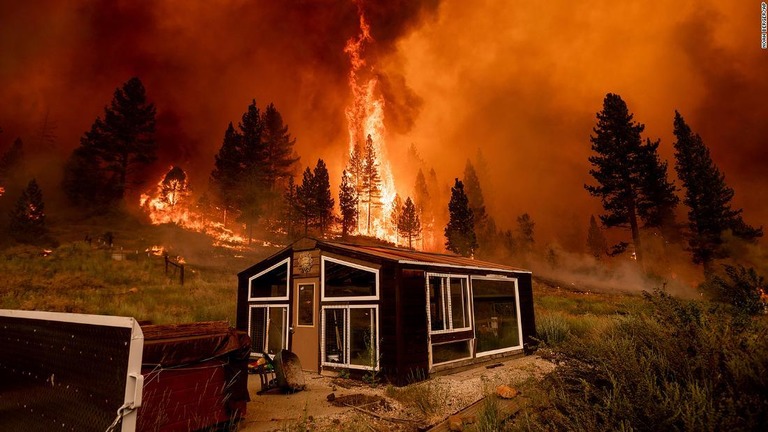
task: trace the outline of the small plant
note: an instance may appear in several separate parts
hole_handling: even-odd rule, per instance
[[[539,317],[536,322],[537,334],[540,340],[551,346],[555,346],[561,344],[570,338],[569,326],[567,320],[561,314],[547,314]]]
[[[338,372],[338,378],[345,379],[349,379],[350,377],[350,370],[345,368],[344,369],[340,369]]]
[[[366,357],[368,360],[369,371],[363,376],[363,381],[369,385],[374,386],[378,385],[380,380],[379,375],[380,371],[378,368],[381,355],[377,353],[376,347],[373,343],[373,338],[369,337],[365,337]],[[381,340],[378,340],[379,346],[381,345]]]
[[[486,396],[483,402],[481,410],[478,414],[477,421],[472,429],[473,431],[480,432],[496,432],[501,430],[504,421],[504,417],[501,412],[496,395],[491,393]]]

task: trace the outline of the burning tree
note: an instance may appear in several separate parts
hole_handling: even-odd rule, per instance
[[[377,160],[376,152],[371,135],[367,136],[362,167],[361,186],[359,194],[362,198],[362,203],[366,206],[365,210],[366,220],[366,233],[371,234],[371,228],[372,212],[382,206],[381,200],[382,196],[381,189],[381,179],[379,173],[379,164]]]
[[[11,217],[10,227],[11,233],[17,241],[25,243],[37,243],[44,239],[47,235],[47,230],[45,226],[45,216],[42,192],[35,179],[32,179],[17,201],[15,206],[10,215]]]
[[[173,210],[177,203],[189,196],[190,192],[186,174],[183,169],[177,166],[173,166],[165,175],[160,185],[160,199],[164,202],[169,205],[171,210]]]
[[[155,106],[147,101],[145,89],[140,80],[134,77],[129,80],[120,88],[116,89],[110,106],[105,108],[104,119],[99,117],[81,139],[80,147],[75,150],[67,163],[64,184],[65,190],[72,201],[79,204],[91,204],[102,205],[123,199],[128,188],[144,182],[137,168],[155,162],[157,145],[154,139],[155,125]]]
[[[358,198],[357,191],[353,183],[352,176],[344,169],[342,176],[339,193],[339,203],[341,218],[342,236],[345,238],[350,234],[357,223],[358,213]]]
[[[391,204],[390,221],[395,230],[395,244],[398,244],[400,233],[399,231],[400,217],[402,213],[402,208],[403,204],[402,200],[398,194],[396,194]]]

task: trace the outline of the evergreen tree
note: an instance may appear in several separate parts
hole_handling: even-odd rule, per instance
[[[265,213],[265,203],[269,200],[270,190],[266,175],[267,168],[266,151],[263,140],[264,122],[255,100],[252,100],[238,125],[240,138],[242,157],[242,172],[238,181],[239,194],[236,194],[237,200],[237,206],[240,211],[239,220],[246,224],[250,244],[252,240],[254,227]]]
[[[69,179],[68,190],[71,196],[77,199],[95,192],[95,196],[85,196],[94,204],[105,204],[123,199],[127,190],[132,186],[142,184],[144,180],[140,168],[155,162],[157,146],[154,138],[155,126],[155,106],[147,101],[144,87],[140,80],[134,77],[129,80],[120,88],[116,89],[110,106],[105,108],[104,119],[97,118],[90,129],[81,139],[81,150],[71,158],[67,168],[74,170],[68,173]],[[109,182],[109,188],[93,188],[87,184],[94,176],[77,177],[82,173],[83,166],[92,166],[105,173],[98,176],[99,180]],[[73,190],[80,186],[84,187],[81,191]]]
[[[45,226],[45,216],[42,192],[35,179],[32,179],[17,201],[15,206],[10,215],[10,231],[13,237],[18,241],[24,243],[37,243],[44,239],[47,234],[47,230]]]
[[[293,149],[295,142],[288,130],[288,126],[284,124],[282,116],[270,102],[262,115],[263,135],[265,165],[263,173],[265,182],[269,189],[269,194],[267,201],[268,213],[272,214],[279,196],[278,190],[285,180],[292,175],[295,166],[299,159]]]
[[[725,182],[725,177],[711,159],[709,150],[699,135],[692,132],[682,116],[676,110],[674,123],[676,170],[685,190],[684,202],[690,209],[688,213],[690,234],[689,245],[693,255],[693,261],[704,265],[705,271],[710,272],[712,260],[726,257],[726,253],[722,246],[723,242],[722,233],[730,228],[735,236],[751,242],[762,235],[762,227],[758,228],[751,227],[744,222],[741,215],[742,209],[731,209],[731,202],[734,192]]]
[[[528,213],[525,213],[517,217],[518,229],[518,242],[517,240],[518,247],[526,253],[530,252],[533,248],[533,244],[535,243],[534,236],[534,230],[535,224]]]
[[[593,214],[590,218],[590,223],[587,236],[587,247],[590,253],[598,260],[604,255],[605,255],[608,248],[606,239],[604,234],[597,223]]]
[[[283,197],[283,226],[288,237],[290,239],[296,238],[298,231],[297,226],[302,222],[302,215],[298,200],[297,189],[292,176],[289,176],[287,185]]]
[[[657,151],[661,140],[653,142],[646,138],[646,144],[642,147],[640,172],[645,173],[642,177],[642,193],[638,198],[638,207],[645,227],[656,228],[660,229],[665,238],[672,239],[677,237],[674,232],[676,228],[675,217],[675,210],[679,201],[674,183],[668,180],[668,165],[666,161],[661,161]]]
[[[429,188],[427,184],[426,179],[421,169],[419,169],[416,178],[414,188],[414,203],[419,211],[423,214],[427,212],[430,205],[430,197]]]
[[[451,189],[451,198],[448,206],[449,214],[449,221],[445,229],[445,233],[446,241],[445,245],[447,249],[455,253],[466,256],[472,256],[475,250],[478,246],[474,229],[474,217],[462,182],[457,178],[454,185]]]
[[[418,213],[416,207],[410,197],[408,197],[400,213],[398,223],[398,230],[400,234],[407,239],[408,244],[408,248],[413,249],[413,240],[418,239],[421,233],[421,225]]]
[[[362,183],[363,175],[364,160],[363,152],[360,145],[356,143],[350,153],[347,169],[352,184],[355,188],[355,195],[358,197],[357,202],[357,208],[356,210],[357,214],[356,221],[358,220],[361,213],[360,202],[360,197],[363,191],[363,181]]]
[[[226,214],[231,211],[236,209],[240,201],[238,197],[240,193],[239,191],[240,183],[244,173],[242,143],[242,136],[235,129],[232,123],[230,122],[225,132],[222,145],[215,157],[214,168],[211,174],[210,181],[214,189],[216,194],[224,209],[224,224],[226,227]]]
[[[590,136],[594,155],[588,158],[593,167],[589,172],[597,182],[597,186],[585,185],[585,189],[593,196],[600,197],[606,214],[599,215],[604,227],[629,227],[637,255],[638,261],[642,262],[642,253],[639,220],[644,221],[646,225],[653,226],[669,214],[669,208],[675,206],[674,186],[666,181],[666,164],[661,164],[656,153],[658,143],[647,142],[644,146],[641,137],[645,125],[633,121],[633,116],[620,96],[609,93],[604,99],[602,112],[597,113],[598,124],[593,130],[595,134]]]
[[[315,201],[318,195],[315,191],[316,183],[312,170],[307,166],[302,177],[302,183],[296,188],[296,205],[298,212],[302,215],[304,223],[304,236],[308,235],[310,226],[316,225],[316,210],[317,206]]]
[[[347,238],[353,231],[357,224],[358,210],[358,200],[357,191],[353,182],[352,175],[345,170],[343,170],[339,194],[339,204],[341,215],[342,237]]]
[[[97,159],[90,155],[90,150],[82,146],[75,149],[65,164],[62,182],[62,188],[70,202],[74,204],[92,207],[100,207],[112,201],[113,194],[110,179],[102,169]]]
[[[381,206],[381,182],[376,152],[370,133],[367,138],[363,156],[362,190],[360,194],[362,201],[366,206],[366,233],[370,235],[372,212]]]
[[[331,193],[329,178],[329,174],[326,165],[322,159],[318,159],[313,175],[314,186],[313,189],[315,196],[314,200],[317,225],[320,230],[322,236],[334,221],[333,210],[335,202]]]
[[[467,159],[464,172],[464,181],[466,193],[469,200],[469,204],[474,214],[475,226],[480,250],[490,251],[496,237],[495,224],[488,215],[486,211],[483,194],[478,176],[474,167],[471,162]]]

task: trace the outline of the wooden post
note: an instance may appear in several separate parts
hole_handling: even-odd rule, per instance
[[[180,267],[180,283],[183,287],[184,283],[184,276],[185,268],[184,264],[181,264]]]

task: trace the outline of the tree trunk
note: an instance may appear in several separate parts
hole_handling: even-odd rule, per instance
[[[636,211],[634,199],[630,199],[628,205],[628,215],[631,231],[633,242],[635,249],[636,258],[642,269],[643,267],[643,259],[642,251],[639,228],[638,224]]]

